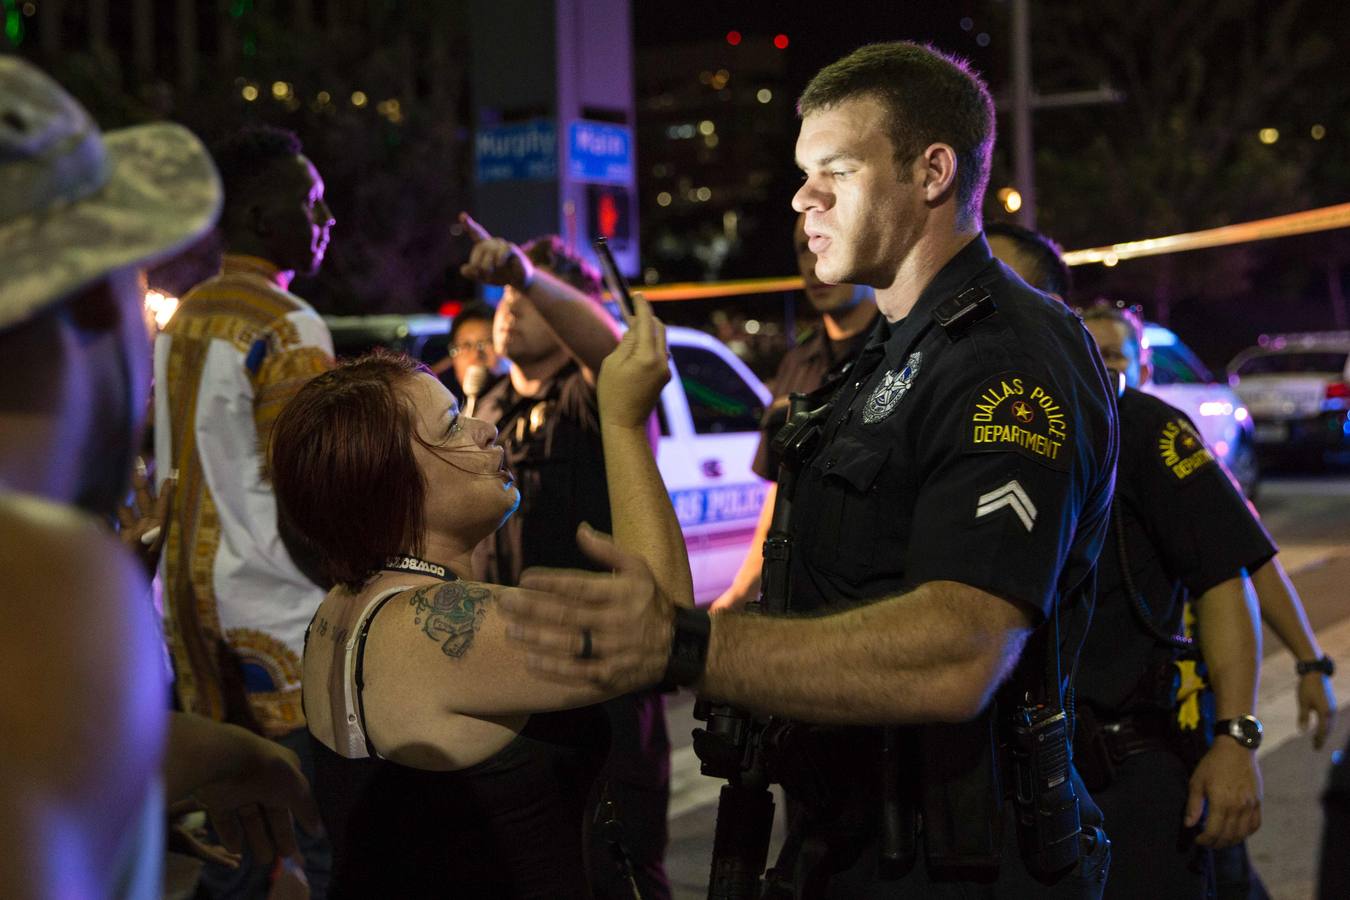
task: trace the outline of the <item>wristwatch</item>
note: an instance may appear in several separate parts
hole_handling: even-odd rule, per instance
[[[1317,672],[1329,677],[1333,676],[1335,672],[1335,664],[1330,657],[1324,655],[1317,659],[1310,661],[1296,661],[1296,671],[1299,676]]]
[[[1232,738],[1245,748],[1251,750],[1257,749],[1261,744],[1263,733],[1263,726],[1257,718],[1251,715],[1243,715],[1229,719],[1218,720],[1215,725],[1215,732],[1216,736],[1226,735]]]

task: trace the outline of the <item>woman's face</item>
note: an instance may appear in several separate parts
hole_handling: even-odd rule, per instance
[[[496,530],[518,506],[520,497],[504,459],[504,450],[495,445],[497,430],[488,423],[460,415],[455,398],[433,374],[423,372],[402,381],[398,389],[412,409],[415,428],[420,441],[413,441],[414,454],[426,486],[425,514],[427,529],[444,531],[471,543]]]

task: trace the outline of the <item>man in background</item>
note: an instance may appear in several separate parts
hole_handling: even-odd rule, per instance
[[[519,509],[488,542],[488,580],[515,586],[526,566],[595,567],[576,545],[575,531],[582,521],[602,530],[612,529],[595,385],[601,362],[618,343],[616,325],[600,304],[601,288],[598,273],[553,235],[540,237],[521,247],[491,237],[467,216],[464,221],[476,243],[464,275],[506,287],[492,324],[496,353],[510,361],[509,373],[482,397],[475,414],[499,427],[499,439],[522,496]],[[611,727],[611,751],[599,778],[615,806],[633,878],[644,900],[664,900],[671,895],[663,864],[669,791],[669,745],[661,693],[649,690],[614,698],[604,704]],[[601,822],[590,822],[588,871],[597,899],[629,900],[632,891],[615,859],[611,830]]]
[[[758,595],[763,560],[762,549],[771,524],[776,491],[777,466],[771,458],[770,443],[774,432],[785,422],[788,399],[792,393],[810,393],[836,381],[846,367],[858,356],[876,321],[878,314],[872,289],[864,286],[824,283],[815,274],[816,255],[811,252],[804,227],[805,215],[798,215],[795,226],[793,241],[798,270],[804,282],[804,292],[812,308],[821,315],[821,325],[785,354],[772,381],[774,401],[764,418],[764,432],[751,470],[769,481],[755,532],[743,562],[732,583],[711,605],[712,611],[739,607]]]
[[[194,797],[206,806],[228,848],[238,852],[246,839],[260,859],[296,852],[289,810],[317,830],[318,814],[293,754],[240,728],[165,709],[166,673],[145,572],[105,529],[127,488],[149,385],[149,355],[142,315],[145,288],[139,269],[181,248],[211,227],[219,205],[219,184],[207,153],[194,136],[176,125],[156,124],[101,134],[84,109],[54,82],[22,59],[0,56],[0,353],[11,368],[0,384],[0,578],[6,624],[0,642],[0,790],[0,897],[161,897],[165,804]]]
[[[168,638],[175,666],[177,699],[184,710],[238,724],[281,742],[299,755],[308,772],[312,771],[299,692],[304,630],[325,594],[302,574],[279,537],[275,501],[265,472],[273,420],[303,384],[333,363],[329,330],[311,306],[288,290],[294,277],[319,271],[334,220],[324,200],[324,183],[293,133],[273,128],[250,128],[233,135],[215,151],[226,193],[220,227],[225,252],[221,273],[189,291],[157,341],[155,351],[155,431],[158,472],[179,471],[179,480],[162,567]],[[210,897],[263,896],[267,873],[246,865],[238,873],[208,866],[202,884]],[[325,896],[329,854],[325,844],[306,834],[302,842],[312,897]]]

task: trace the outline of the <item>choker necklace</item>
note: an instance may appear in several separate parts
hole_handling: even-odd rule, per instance
[[[397,556],[388,558],[383,568],[387,571],[395,571],[432,576],[448,582],[457,580],[457,577],[448,567],[411,556]]]

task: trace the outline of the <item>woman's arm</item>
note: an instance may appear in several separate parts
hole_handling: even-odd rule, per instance
[[[693,606],[693,588],[685,541],[648,439],[647,426],[661,391],[671,377],[664,325],[655,317],[647,300],[639,294],[634,297],[635,315],[619,347],[603,363],[598,386],[601,425],[615,542],[621,548],[640,557],[654,572],[660,590],[671,602]]]

